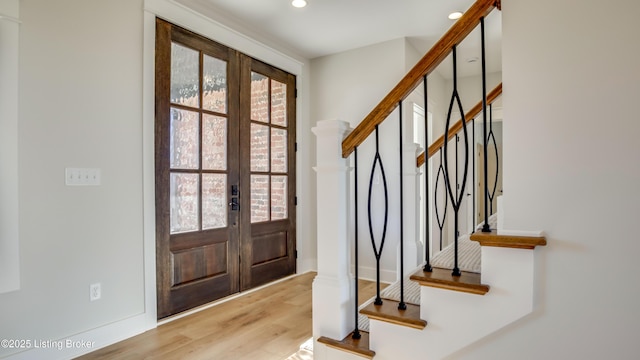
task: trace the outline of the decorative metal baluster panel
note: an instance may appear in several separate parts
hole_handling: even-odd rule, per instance
[[[469,139],[464,111],[462,106],[457,87],[457,65],[456,46],[452,47],[453,67],[453,90],[447,116],[444,138],[448,139],[450,123],[454,104],[456,104],[461,115],[464,144],[464,169],[460,187],[453,186],[449,180],[451,173],[449,170],[448,157],[448,140],[444,144],[444,157],[445,181],[448,194],[451,201],[454,212],[454,234],[457,234],[454,238],[454,267],[452,273],[455,277],[461,275],[458,265],[458,239],[457,235],[459,232],[459,212],[463,199],[467,180],[469,157],[468,151],[469,147]]]
[[[354,216],[355,220],[354,233],[354,250],[355,254],[354,258],[355,272],[355,289],[354,304],[355,308],[354,315],[354,330],[352,336],[353,339],[360,339],[361,337],[358,324],[359,313],[358,308],[358,294],[359,286],[358,288],[359,270],[359,243],[358,218],[359,214],[358,197],[358,148],[354,147],[354,181],[355,187],[354,202],[355,206],[354,210],[355,212]]]
[[[489,107],[489,133],[488,137],[487,142],[492,142],[495,152],[496,163],[495,166],[496,169],[492,191],[487,194],[489,201],[489,208],[490,212],[489,215],[493,215],[493,200],[494,200],[497,188],[499,175],[499,157],[498,148],[494,132],[493,133],[493,129],[492,104]]]
[[[430,174],[428,150],[429,146],[428,125],[428,88],[427,77],[426,74],[423,78],[424,108],[424,164],[424,169],[425,179],[424,183],[425,189],[424,188],[425,200],[425,239],[424,243],[425,249],[425,264],[423,268],[424,272],[432,272],[432,267],[430,261],[431,233],[430,235],[430,207],[429,190]],[[440,238],[441,241],[442,236]]]
[[[400,202],[400,277],[400,301],[398,305],[398,310],[406,310],[406,305],[404,301],[404,201],[403,160],[403,130],[402,123],[403,119],[402,102],[401,100],[398,107],[399,111],[399,158]]]
[[[377,305],[382,305],[382,300],[380,296],[380,261],[385,242],[388,222],[389,201],[388,196],[388,188],[386,176],[383,163],[380,155],[379,146],[379,130],[377,125],[375,128],[375,154],[370,177],[368,195],[368,224],[372,247],[376,260],[376,298],[374,303]],[[376,238],[373,229],[372,204],[373,187],[376,169],[379,169],[383,186],[384,198],[384,213],[383,230],[379,242],[379,247],[376,243]]]
[[[439,239],[440,251],[443,247],[443,231],[446,220],[447,215],[448,203],[448,196],[445,189],[444,198],[444,208],[442,217],[441,219],[440,215],[438,199],[438,191],[441,181],[442,181],[446,184],[447,181],[443,164],[443,152],[442,147],[439,151],[440,155],[440,164],[437,171],[434,194],[434,205],[436,217],[437,224],[439,228]]]
[[[472,131],[472,151],[474,155],[472,158],[472,184],[471,188],[472,194],[471,193],[473,203],[472,206],[472,228],[470,232],[471,233],[475,232],[477,222],[476,215],[476,194],[477,189],[476,182],[476,162],[475,149],[476,145],[475,124],[475,118],[470,120]]]
[[[486,67],[485,40],[485,35],[484,18],[480,18],[481,32],[481,40],[482,62],[482,69],[483,111],[483,138],[484,152],[483,156],[484,162],[484,186],[485,184],[484,193],[484,224],[481,232],[489,232],[491,231],[488,220],[489,212],[489,204],[490,198],[489,194],[488,173],[488,140],[489,136],[487,130],[487,112]]]

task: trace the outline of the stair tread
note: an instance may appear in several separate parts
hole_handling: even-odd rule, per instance
[[[481,283],[481,274],[461,271],[461,276],[452,276],[452,270],[439,268],[433,268],[433,272],[427,272],[420,270],[411,275],[410,279],[416,281],[423,286],[427,286],[482,295],[486,294],[489,290],[489,286]]]
[[[399,301],[384,299],[382,305],[376,305],[372,303],[360,310],[360,313],[365,315],[372,319],[383,321],[418,329],[424,329],[427,324],[428,323],[420,318],[420,306],[406,303],[406,310],[399,310],[398,307]]]
[[[501,247],[525,249],[533,249],[537,246],[543,246],[547,245],[545,236],[528,236],[506,235],[498,234],[496,230],[492,230],[491,232],[482,232],[478,231],[470,235],[470,240],[479,242],[481,246]]]
[[[328,346],[370,359],[374,358],[375,352],[369,349],[369,333],[365,331],[360,331],[361,338],[356,340],[352,338],[352,333],[342,340],[337,340],[322,336],[318,338],[318,342],[322,343]]]

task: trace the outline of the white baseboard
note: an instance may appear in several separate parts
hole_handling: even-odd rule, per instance
[[[317,272],[317,260],[315,259],[298,259],[297,264],[297,268],[296,273],[298,274],[302,274],[308,272],[313,271]]]
[[[49,359],[54,360],[71,359],[91,352],[137,335],[156,327],[156,320],[150,321],[149,316],[144,313],[69,337],[56,340],[48,340],[45,342],[31,343],[31,349],[15,354],[10,355],[5,359],[16,360]]]
[[[363,280],[376,281],[376,269],[373,267],[363,267],[359,267],[359,272],[358,277]],[[381,269],[380,274],[381,282],[389,284],[393,283],[397,281],[397,276],[396,271],[390,270]],[[353,272],[353,266],[352,269]]]

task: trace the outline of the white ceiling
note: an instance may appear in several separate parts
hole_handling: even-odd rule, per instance
[[[423,55],[440,38],[454,22],[446,17],[455,10],[465,11],[474,0],[308,0],[308,6],[300,9],[291,6],[291,0],[175,0],[180,3],[231,28],[237,29],[256,39],[269,45],[274,45],[309,59],[336,53],[373,44],[404,37]],[[489,72],[501,71],[501,13],[495,9],[486,20],[487,48],[487,67]],[[475,30],[459,48],[459,72],[461,76],[479,74],[480,62],[466,63],[467,58],[480,57],[480,32]],[[451,60],[445,60],[443,66],[437,70],[446,78],[450,78]]]

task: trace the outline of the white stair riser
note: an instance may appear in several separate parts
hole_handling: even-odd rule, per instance
[[[431,359],[441,359],[519,319],[531,312],[533,304],[534,259],[535,251],[529,250],[487,247],[482,248],[482,282],[491,285],[490,292],[483,296],[429,287],[421,287],[421,317],[429,322],[427,327],[421,331],[372,320],[370,324],[370,349],[376,352],[375,360],[424,358]]]

